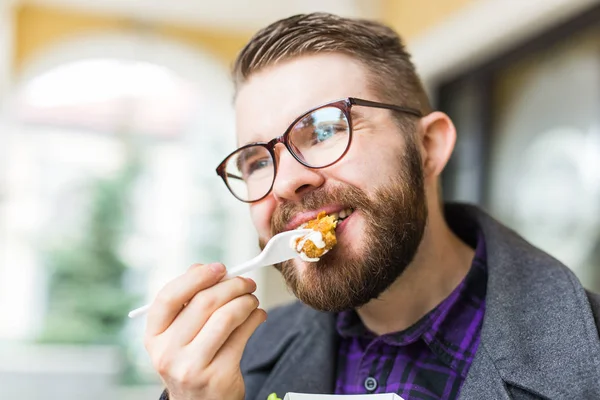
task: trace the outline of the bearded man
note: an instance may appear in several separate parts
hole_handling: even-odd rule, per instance
[[[242,278],[221,281],[226,272],[222,264],[197,265],[165,286],[151,306],[146,331],[146,348],[166,387],[163,400],[265,400],[272,392],[282,396],[288,392],[344,394],[395,393],[406,399],[600,399],[600,342],[598,332],[599,297],[586,291],[571,271],[472,205],[444,205],[440,193],[440,176],[453,151],[457,132],[448,116],[432,109],[408,54],[397,34],[382,24],[319,13],[295,16],[276,22],[257,33],[240,53],[234,68],[238,148],[216,169],[233,195],[248,204],[262,246],[277,233],[294,229],[323,212],[337,216],[337,245],[316,263],[296,258],[276,266],[299,301],[268,313],[258,307],[253,280]]]

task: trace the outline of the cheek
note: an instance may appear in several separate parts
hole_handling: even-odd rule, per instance
[[[268,198],[261,201],[250,206],[250,213],[252,221],[260,237],[270,237],[270,223],[271,219],[274,209],[274,201],[270,201]]]
[[[393,174],[397,174],[400,166],[400,158],[401,150],[395,146],[391,146],[384,144],[377,145],[372,141],[365,140],[363,141],[356,141],[344,158],[332,168],[332,177],[360,188],[368,191],[373,188],[379,187],[387,182]]]

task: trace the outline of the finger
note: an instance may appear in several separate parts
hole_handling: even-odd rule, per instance
[[[146,334],[152,336],[157,335],[165,331],[175,318],[181,311],[184,305],[188,302],[200,291],[216,284],[222,279],[226,272],[225,267],[221,264],[210,264],[206,265],[202,265],[192,268],[182,275],[168,283],[158,294],[151,306],[147,317]]]
[[[256,308],[250,315],[238,328],[236,328],[216,354],[213,359],[212,363],[215,364],[223,363],[239,365],[243,353],[249,339],[261,323],[266,322],[267,314],[264,309]]]
[[[204,326],[188,346],[190,350],[190,354],[198,354],[199,361],[205,365],[209,364],[216,353],[230,336],[233,331],[247,320],[250,315],[259,305],[258,299],[254,295],[248,294],[239,297],[231,301],[213,313]]]
[[[168,336],[170,341],[183,345],[189,344],[200,331],[211,315],[217,310],[234,299],[241,296],[252,293],[256,290],[256,285],[254,281],[240,277],[223,281],[196,294],[179,314],[163,334]]]

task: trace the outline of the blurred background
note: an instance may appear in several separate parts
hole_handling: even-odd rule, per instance
[[[302,12],[322,11],[381,20],[391,25],[404,37],[435,106],[453,117],[459,132],[457,148],[443,178],[445,199],[475,203],[571,267],[588,288],[600,291],[600,0],[222,0],[214,2],[187,0],[0,0],[0,384],[3,399],[157,399],[161,388],[142,346],[143,320],[128,321],[127,311],[152,299],[161,286],[195,262],[222,261],[230,265],[248,259],[259,251],[245,205],[234,200],[213,170],[217,164],[235,145],[229,69],[235,56],[254,31],[279,18]],[[291,300],[276,271],[265,269],[253,275],[264,308]]]

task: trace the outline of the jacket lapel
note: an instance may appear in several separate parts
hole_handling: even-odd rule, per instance
[[[335,316],[331,314],[321,313],[305,307],[296,326],[300,327],[295,338],[280,357],[263,386],[259,391],[255,400],[264,400],[272,393],[277,393],[280,397],[289,392],[316,393],[333,393],[336,375],[337,342],[335,328]]]
[[[585,291],[572,272],[550,256],[534,248],[517,235],[474,207],[447,207],[448,222],[458,230],[462,220],[474,221],[484,233],[488,259],[488,282],[486,298],[486,310],[481,335],[481,344],[463,387],[461,399],[498,398],[508,398],[504,387],[508,384],[547,398],[594,398],[600,391],[600,342]]]
[[[474,361],[470,368],[466,379],[461,389],[459,398],[462,400],[477,400],[486,399],[509,400],[512,398],[507,391],[504,382],[495,367],[492,359],[486,349],[485,345],[481,343],[476,354]]]

